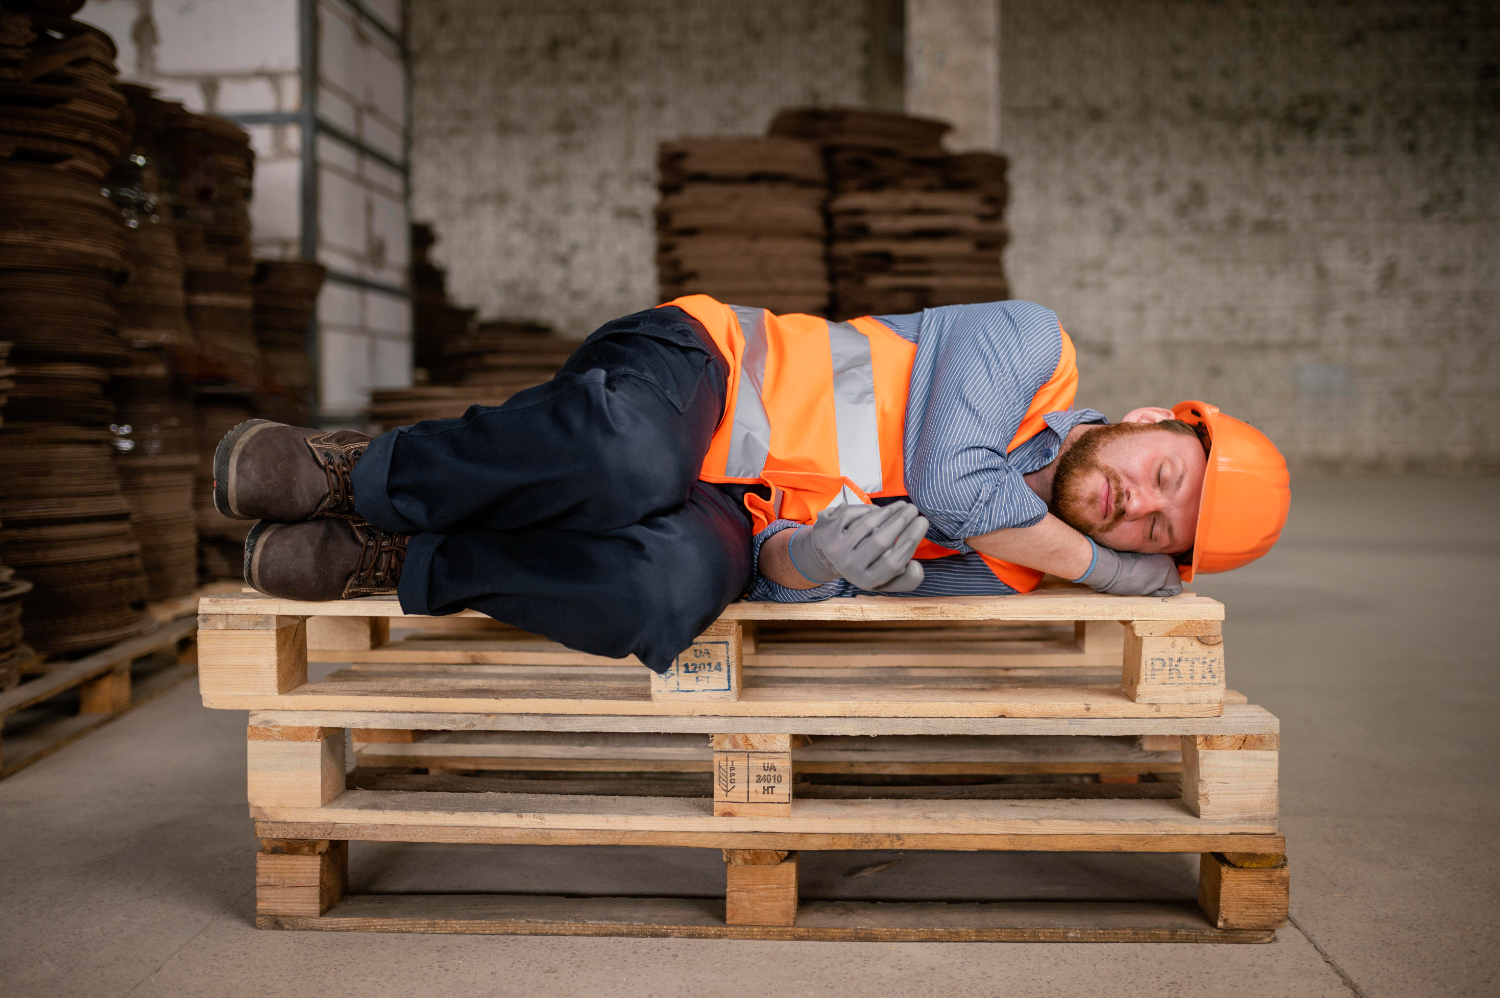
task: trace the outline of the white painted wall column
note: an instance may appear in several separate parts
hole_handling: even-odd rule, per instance
[[[946,120],[955,124],[945,143],[953,151],[999,151],[1000,142],[1000,31],[999,0],[906,0],[906,112]]]

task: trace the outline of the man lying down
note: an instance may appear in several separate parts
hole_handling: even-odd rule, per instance
[[[1262,433],[1200,401],[1135,409],[1113,426],[1096,410],[1073,407],[1078,377],[1073,346],[1052,310],[1025,301],[1004,301],[834,322],[801,314],[780,316],[695,295],[609,322],[584,341],[555,378],[494,407],[472,406],[461,418],[426,421],[375,437],[250,420],[226,434],[215,456],[215,504],[226,516],[259,520],[245,541],[245,581],[267,595],[314,601],[397,593],[404,612],[442,616],[468,607],[585,653],[639,659],[660,672],[736,599],[800,602],[866,594],[913,597],[1025,593],[1049,573],[1111,594],[1173,596],[1194,573],[1230,570],[1262,556],[1278,539],[1290,502],[1284,458]]]

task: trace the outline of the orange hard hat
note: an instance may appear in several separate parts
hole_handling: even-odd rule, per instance
[[[1181,579],[1188,583],[1197,572],[1225,572],[1242,566],[1266,554],[1278,540],[1287,518],[1290,502],[1289,475],[1285,459],[1269,438],[1249,424],[1221,413],[1215,406],[1192,400],[1179,403],[1172,411],[1177,419],[1205,429],[1209,438],[1209,451],[1190,566],[1181,566]]]

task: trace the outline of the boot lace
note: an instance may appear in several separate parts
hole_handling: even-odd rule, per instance
[[[339,447],[320,442],[315,451],[327,477],[328,495],[316,515],[351,516],[355,513],[352,472],[365,451],[365,447]]]
[[[353,528],[363,544],[358,564],[345,586],[343,597],[391,593],[395,591],[403,567],[410,535],[384,532],[369,524],[354,524]]]

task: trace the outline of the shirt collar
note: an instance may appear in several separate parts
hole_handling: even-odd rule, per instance
[[[1007,462],[1021,474],[1027,474],[1046,466],[1057,458],[1062,443],[1073,428],[1081,424],[1092,423],[1108,423],[1107,418],[1095,410],[1085,408],[1058,411],[1047,413],[1042,417],[1047,427],[1018,447],[1007,456]]]

